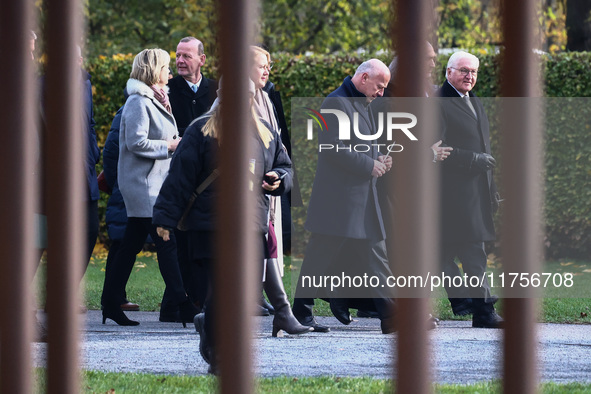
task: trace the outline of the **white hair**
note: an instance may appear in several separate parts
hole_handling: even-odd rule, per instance
[[[355,72],[354,77],[361,74],[366,73],[371,77],[373,77],[379,73],[381,73],[388,69],[384,63],[377,59],[371,59],[366,61],[359,65]]]
[[[454,53],[450,56],[450,57],[447,64],[447,68],[455,67],[460,60],[466,58],[473,59],[476,63],[478,68],[479,63],[479,59],[475,56],[467,52],[463,51],[459,51]]]

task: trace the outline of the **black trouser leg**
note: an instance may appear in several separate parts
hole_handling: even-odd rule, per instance
[[[281,228],[283,239],[283,250],[285,255],[291,255],[291,247],[292,225],[292,219],[290,207],[289,197],[289,193],[285,193],[281,198],[281,206],[282,230]],[[279,229],[276,230],[279,231]]]
[[[485,274],[486,270],[487,258],[483,242],[465,242],[461,243],[457,243],[443,244],[442,253],[443,270],[446,276],[453,278],[457,278],[456,284],[451,286],[446,282],[445,286],[448,296],[453,308],[461,303],[466,299],[472,299],[476,309],[480,308],[483,304],[488,304],[492,307],[493,300],[491,296],[489,283]],[[463,270],[468,279],[472,278],[476,278],[483,283],[481,287],[467,287],[458,279],[463,275],[455,261],[456,256],[462,264]],[[484,308],[488,311],[490,307]],[[475,283],[477,279],[472,279]]]
[[[187,296],[185,292],[177,257],[176,238],[174,233],[170,233],[170,240],[165,242],[162,238],[159,237],[156,231],[156,226],[150,223],[149,232],[156,246],[158,259],[159,268],[163,279],[165,283],[170,296],[170,300],[177,305],[187,300]]]
[[[191,267],[192,263],[190,260],[188,253],[188,236],[187,232],[175,230],[175,233],[177,245],[177,255],[182,279],[184,285],[185,291],[191,300],[196,300],[198,292],[198,284],[196,280],[193,276]]]
[[[485,274],[487,265],[487,257],[483,242],[466,242],[458,251],[458,257],[462,264],[464,273],[470,278],[478,278],[478,282],[483,284],[479,287],[469,286],[469,293],[474,302],[477,299],[482,299],[484,303],[492,305],[491,293],[488,278]]]
[[[118,251],[111,265],[106,269],[104,287],[103,285],[102,304],[106,307],[115,307],[121,305],[121,300],[125,298],[125,288],[135,261],[137,254],[141,251],[149,231],[149,226],[151,226],[151,218],[128,218],[125,232]]]
[[[443,243],[441,250],[441,258],[442,270],[446,278],[444,281],[444,287],[450,301],[452,308],[457,305],[463,302],[465,299],[470,298],[468,294],[467,288],[464,287],[459,280],[462,274],[454,258],[458,255],[459,243]]]
[[[112,240],[107,257],[106,262],[106,266],[105,271],[112,270],[116,255],[122,244],[122,240]],[[132,270],[133,269],[133,265],[129,267],[129,272],[126,273],[126,277],[129,278]],[[122,304],[127,301],[126,293],[124,290],[124,299],[120,300]],[[105,291],[104,287],[106,282],[105,280],[103,287],[103,295]],[[103,305],[103,301],[101,298],[101,305]]]

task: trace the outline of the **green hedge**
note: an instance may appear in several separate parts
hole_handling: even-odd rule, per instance
[[[590,116],[586,116],[587,122],[570,125],[568,116],[560,126],[551,122],[546,129],[546,175],[545,194],[546,235],[545,244],[548,257],[588,258],[591,253],[591,134],[589,123]],[[274,56],[275,65],[271,78],[281,92],[289,123],[290,115],[290,97],[322,97],[336,88],[347,75],[352,75],[355,69],[366,57],[351,55],[294,56],[289,54],[278,54]],[[133,55],[116,55],[110,58],[102,57],[88,60],[87,68],[93,78],[95,114],[99,144],[104,144],[115,111],[123,104],[122,91],[129,76]],[[544,94],[548,97],[591,97],[591,53],[565,53],[557,55],[542,55],[542,74],[544,78]],[[499,85],[499,58],[495,55],[479,55],[481,62],[475,93],[481,97],[497,97]],[[296,163],[303,193],[306,200],[310,193],[314,170],[314,151],[303,151],[309,144],[293,142],[297,158],[305,158]],[[591,110],[584,107],[585,101],[579,99],[567,103],[559,102],[560,108],[548,108],[555,118],[560,118],[562,111],[570,108],[578,113]],[[439,60],[440,67],[436,83],[443,79],[447,57],[442,55]],[[209,58],[205,72],[207,76],[217,78],[217,71],[211,67],[216,62]],[[494,129],[491,139],[494,153],[498,145],[498,137]],[[383,54],[381,59],[388,64],[389,57]],[[100,206],[105,207],[105,195]]]

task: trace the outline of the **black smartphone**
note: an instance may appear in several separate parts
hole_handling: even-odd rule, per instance
[[[273,179],[270,177],[266,175],[264,177],[265,182],[270,185],[274,184],[275,183],[280,180],[281,180],[285,177],[287,173],[285,172],[281,174],[280,173],[279,178],[275,179]]]

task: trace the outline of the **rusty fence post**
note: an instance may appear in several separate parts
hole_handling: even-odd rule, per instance
[[[420,136],[418,142],[404,142],[404,152],[393,155],[394,186],[391,191],[396,197],[394,220],[394,239],[386,240],[389,244],[389,250],[394,250],[394,255],[388,257],[395,276],[426,275],[435,265],[437,257],[437,233],[438,225],[436,205],[437,186],[436,167],[429,158],[430,147],[435,141],[435,124],[423,98],[427,89],[425,85],[426,64],[424,47],[427,39],[428,16],[432,1],[421,0],[417,1],[395,1],[396,23],[394,27],[394,40],[398,64],[394,82],[396,97],[416,97],[409,100],[411,111],[420,120],[416,129]],[[427,330],[427,317],[430,310],[429,293],[414,289],[397,289],[396,309],[396,320],[398,327],[396,372],[396,393],[427,393],[432,392],[429,337]]]
[[[501,72],[502,78],[502,131],[503,187],[504,197],[502,219],[502,256],[504,269],[509,272],[540,272],[542,254],[541,229],[541,210],[543,190],[541,181],[542,157],[542,135],[539,116],[532,101],[524,98],[539,96],[538,66],[534,52],[535,0],[502,1],[502,15],[504,43]],[[537,318],[537,303],[533,289],[520,289],[518,294],[506,288],[507,299],[503,302],[506,325],[504,333],[504,372],[503,391],[507,393],[536,393],[538,388],[537,369],[537,331],[535,322]]]
[[[34,259],[34,206],[37,193],[35,178],[35,153],[39,148],[36,139],[34,76],[30,50],[32,19],[32,2],[22,1],[1,1],[0,6],[0,52],[4,60],[0,65],[0,72],[4,77],[4,87],[7,93],[0,97],[0,117],[2,124],[0,134],[0,169],[2,182],[5,188],[0,195],[0,297],[2,304],[0,311],[0,393],[28,393],[32,391],[30,339],[35,326],[32,290],[32,271]]]
[[[73,0],[48,0],[47,5],[47,19],[45,31],[47,54],[47,62],[45,78],[45,106],[46,124],[45,147],[45,193],[48,225],[47,274],[48,346],[48,380],[47,385],[49,393],[76,393],[80,391],[79,381],[80,377],[79,362],[79,288],[86,246],[86,217],[83,204],[87,197],[83,170],[86,151],[82,122],[81,91],[81,74],[76,46],[82,42],[81,31],[81,4]]]
[[[252,310],[256,302],[255,294],[261,280],[258,276],[260,250],[256,248],[260,243],[253,232],[253,194],[247,192],[249,183],[249,144],[248,125],[251,114],[248,103],[248,89],[249,45],[253,44],[256,2],[247,0],[222,0],[219,5],[219,21],[222,85],[222,139],[220,153],[220,168],[217,243],[218,258],[215,269],[215,285],[216,309],[224,312],[216,314],[216,349],[220,357],[221,393],[249,393],[254,391],[251,347],[253,331]]]

